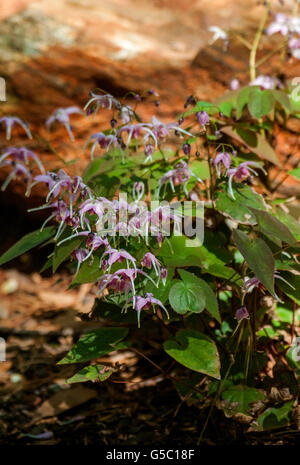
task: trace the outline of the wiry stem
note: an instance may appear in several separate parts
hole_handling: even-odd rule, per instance
[[[252,47],[250,54],[249,64],[250,78],[251,82],[253,82],[256,78],[256,55],[258,47],[264,28],[266,22],[269,14],[270,8],[270,2],[268,1],[267,3],[265,12],[262,18],[257,32],[253,42]]]

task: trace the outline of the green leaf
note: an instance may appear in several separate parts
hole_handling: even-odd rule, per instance
[[[164,349],[168,355],[169,355],[182,365],[190,369],[213,377],[220,380],[220,364],[219,355],[215,343],[207,336],[198,331],[186,330],[179,330],[176,334],[176,340],[169,340],[164,343]]]
[[[112,168],[114,164],[113,160],[106,161],[106,163],[105,164],[105,159],[104,157],[100,157],[91,161],[88,165],[83,174],[83,180],[86,184],[93,176],[98,175],[101,170],[102,166],[101,165],[107,166],[107,163],[109,163],[109,166]]]
[[[253,388],[243,385],[232,385],[222,392],[222,398],[226,401],[226,405],[224,408],[224,410],[227,415],[231,415],[239,412],[244,414],[248,414],[251,408],[251,404],[255,402],[262,401],[265,397],[263,393],[257,389]]]
[[[269,408],[258,417],[258,424],[260,430],[269,430],[287,425],[289,423],[290,415],[292,410],[293,400],[284,404],[280,407]]]
[[[126,337],[129,329],[121,327],[108,327],[106,328],[100,328],[87,333],[81,337],[64,358],[58,363],[63,364],[76,363],[89,361],[100,357],[110,352],[128,347],[128,343],[120,343],[120,341]]]
[[[231,126],[226,126],[221,129],[221,131],[236,140],[240,143],[245,145],[248,149],[252,151],[256,154],[278,166],[281,167],[281,165],[274,150],[263,135],[254,132],[238,126],[235,129]]]
[[[252,211],[252,207],[265,210],[266,206],[263,197],[255,192],[251,187],[245,184],[241,184],[233,183],[233,189],[235,200],[225,191],[226,187],[225,185],[222,186],[222,190],[215,193],[216,201],[216,209],[226,217],[228,217],[242,224],[256,224],[256,219],[254,214]]]
[[[49,226],[42,230],[38,230],[30,233],[26,235],[15,244],[0,257],[0,266],[19,256],[46,241],[53,236],[55,232],[55,227]]]
[[[243,110],[246,104],[248,103],[249,93],[253,91],[253,86],[248,86],[242,89],[241,89],[238,95],[236,104],[237,110],[237,114],[236,116],[239,120],[242,115]]]
[[[297,169],[294,169],[288,172],[288,174],[292,175],[293,176],[299,180],[300,180],[300,168],[295,168]]]
[[[212,114],[218,112],[218,107],[210,102],[202,101],[198,101],[195,106],[191,109],[187,111],[180,115],[181,117],[185,117],[190,115],[201,111],[205,111],[210,114]]]
[[[209,164],[206,160],[194,160],[191,166],[191,170],[193,173],[195,175],[201,179],[203,180],[210,179],[210,175]]]
[[[176,282],[178,281],[173,278],[174,272],[174,268],[168,268],[168,272],[167,279],[164,285],[161,279],[157,287],[150,281],[148,279],[145,288],[145,292],[149,293],[148,292],[153,294],[155,298],[159,299],[164,305],[168,299],[169,293],[172,285]]]
[[[104,320],[110,324],[110,322],[121,324],[136,324],[137,320],[137,313],[131,309],[125,313],[126,312],[121,312],[121,306],[113,301],[113,299],[108,300],[104,300],[100,298],[95,298],[93,306],[91,310],[91,318],[96,320],[100,319]],[[143,313],[140,318],[143,319]]]
[[[211,288],[206,282],[195,275],[194,274],[184,270],[178,270],[180,276],[185,283],[195,284],[199,290],[204,295],[205,299],[205,307],[212,316],[219,322],[221,322],[221,319],[218,306],[218,302],[216,296]]]
[[[258,119],[270,113],[274,106],[275,101],[271,90],[262,90],[259,88],[255,88],[249,93],[248,108],[251,115]]]
[[[286,225],[291,232],[297,239],[298,240],[300,240],[300,225],[298,221],[290,214],[282,210],[281,208],[277,207],[276,210],[275,214],[278,219],[284,224]]]
[[[189,239],[183,236],[172,236],[169,241],[164,241],[162,246],[157,256],[162,257],[165,265],[172,267],[180,267],[195,266],[203,268],[205,272],[218,277],[229,279],[234,272],[232,268],[226,266],[222,257],[222,248],[216,244],[213,248],[210,243],[206,245],[206,238],[203,246],[198,238],[193,239]],[[216,242],[220,239],[220,236],[215,234]],[[188,242],[190,246],[186,246]]]
[[[169,300],[170,304],[176,313],[183,314],[189,311],[196,313],[199,313],[203,311],[205,307],[205,297],[204,293],[200,290],[196,284],[189,283],[183,282],[176,282],[171,288],[169,294]]]
[[[52,268],[53,258],[53,256],[49,257],[51,258],[48,258],[46,262],[43,266],[40,271],[40,273],[42,273],[47,270],[47,269]]]
[[[276,297],[274,286],[274,282],[275,262],[271,250],[265,242],[259,238],[255,238],[252,242],[250,238],[243,232],[237,229],[233,231],[233,239],[238,249],[255,275],[274,297]]]
[[[290,285],[279,279],[277,280],[277,284],[280,289],[291,299],[299,305],[300,305],[300,275],[296,275],[292,273],[284,272],[280,272],[280,276],[286,280]]]
[[[276,309],[275,310],[276,314],[278,317],[280,322],[291,324],[293,323],[293,319],[295,318],[295,322],[298,324],[300,321],[300,311],[299,309],[293,310],[293,304],[289,303],[290,308],[288,308],[288,304],[286,303],[284,307],[282,306],[277,305]],[[295,317],[294,315],[295,312]]]
[[[100,257],[95,255],[91,264],[90,260],[88,260],[84,261],[81,266],[77,274],[74,278],[70,286],[71,287],[80,284],[92,282],[96,282],[103,274],[103,270],[100,267]]]
[[[218,106],[219,110],[222,111],[222,104],[227,103],[229,103],[232,107],[233,109],[236,105],[237,99],[241,89],[237,89],[239,90],[229,91],[227,90],[224,94],[215,101],[215,105]]]
[[[290,114],[292,111],[292,107],[291,102],[288,96],[285,92],[277,90],[273,90],[271,91],[275,99],[283,108],[287,114]]]
[[[226,101],[228,102],[223,102],[218,105],[219,109],[219,111],[223,113],[226,117],[230,117],[234,106],[232,102]]]
[[[280,240],[289,244],[294,244],[298,241],[293,235],[287,226],[286,226],[279,220],[271,214],[265,211],[258,210],[254,208],[250,207],[251,210],[254,214],[257,220],[260,229],[265,235],[275,239],[279,238]]]
[[[66,381],[69,385],[74,383],[91,381],[96,382],[94,381],[99,381],[103,382],[104,381],[110,377],[114,371],[108,367],[103,365],[93,365],[85,367],[78,372]]]
[[[54,251],[53,262],[52,266],[53,272],[55,272],[61,263],[68,259],[73,251],[79,247],[82,241],[82,237],[78,236],[80,237],[75,237],[65,242],[59,246],[56,245]]]

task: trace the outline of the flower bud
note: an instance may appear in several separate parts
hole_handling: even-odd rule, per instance
[[[191,148],[190,144],[186,143],[184,145],[183,143],[182,149],[185,155],[190,155],[191,149]]]

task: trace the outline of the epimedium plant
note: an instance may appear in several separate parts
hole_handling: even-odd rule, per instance
[[[45,204],[38,208],[47,211],[49,215],[40,230],[28,234],[1,256],[0,266],[38,245],[52,243],[53,251],[42,270],[50,269],[54,272],[66,262],[73,273],[71,287],[94,282],[95,303],[89,315],[89,319],[99,319],[99,328],[84,334],[59,363],[81,365],[68,382],[102,381],[119,372],[120,366],[105,366],[97,361],[100,357],[129,347],[173,382],[183,400],[211,407],[202,431],[203,434],[214,406],[223,410],[226,416],[256,418],[255,429],[270,429],[288,424],[298,389],[299,365],[295,350],[291,345],[296,335],[300,297],[300,225],[286,208],[286,199],[278,198],[271,182],[269,168],[272,164],[283,170],[272,145],[275,122],[285,125],[290,117],[300,118],[300,104],[296,89],[267,76],[256,76],[256,54],[262,34],[282,34],[281,59],[289,48],[296,59],[300,45],[300,21],[297,15],[290,17],[278,15],[265,31],[269,4],[252,45],[245,43],[250,49],[250,85],[239,88],[235,79],[233,88],[215,102],[199,101],[195,96],[189,96],[176,123],[163,123],[154,115],[151,122],[143,122],[137,111],[137,104],[148,96],[159,106],[156,91],[150,90],[141,95],[133,93],[129,96],[137,103],[134,108],[99,89],[93,90],[84,110],[88,116],[106,110],[110,116],[110,128],[91,135],[86,145],[91,154],[91,160],[81,176],[71,176],[63,169],[46,173],[36,153],[24,147],[8,147],[0,158],[0,163],[8,172],[2,191],[14,179],[23,178],[27,185],[26,196],[40,182],[48,188]],[[288,396],[271,401],[266,387],[267,362],[283,363]],[[70,138],[75,140],[69,117],[74,113],[83,113],[77,106],[57,109],[46,123],[48,128],[57,123],[64,125]],[[164,352],[162,367],[143,354],[144,345],[151,344],[151,334]],[[8,141],[14,123],[22,125],[28,137],[32,137],[28,126],[16,117],[4,116],[0,121],[5,126]],[[229,40],[229,34],[214,26],[214,39]],[[299,168],[288,173],[300,180]]]

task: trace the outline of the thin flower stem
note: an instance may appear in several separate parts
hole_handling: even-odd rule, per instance
[[[234,33],[234,35],[236,38],[238,40],[247,48],[250,50],[252,49],[252,44],[243,37],[238,33]]]
[[[187,383],[181,379],[167,373],[168,372],[164,370],[160,367],[143,353],[136,349],[132,348],[131,350],[132,350],[142,357],[144,358],[161,372],[165,377],[170,379],[181,383],[192,390],[193,390],[198,393],[201,393],[201,391],[193,386]]]
[[[257,68],[267,61],[269,59],[275,54],[282,49],[283,52],[285,46],[285,42],[278,47],[273,50],[269,53],[263,57],[262,56],[261,60],[257,61],[255,67]]]
[[[241,341],[244,330],[244,326],[242,326],[239,335],[235,351],[225,375],[223,379],[220,383],[217,393],[212,403],[207,417],[203,427],[198,441],[197,443],[198,447],[202,441],[204,433],[205,433],[208,423],[220,394],[227,379],[231,370],[231,369],[235,362],[235,357],[239,346]]]
[[[255,81],[256,77],[256,55],[259,44],[264,28],[266,22],[269,14],[270,8],[270,2],[268,1],[267,3],[265,12],[262,18],[257,32],[253,42],[250,54],[249,62],[249,66],[250,78],[251,82]]]

